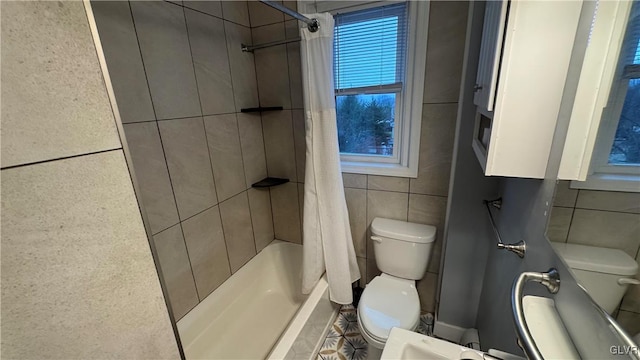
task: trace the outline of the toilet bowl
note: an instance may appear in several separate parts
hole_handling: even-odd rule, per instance
[[[382,349],[388,338],[391,328],[396,327],[413,331],[419,325],[420,311],[420,303],[416,286],[416,280],[420,280],[424,276],[429,260],[433,243],[436,235],[436,229],[432,226],[381,218],[374,218],[371,227],[373,247],[376,263],[382,274],[376,277],[366,286],[358,304],[358,324],[362,335],[371,348]]]
[[[413,331],[419,325],[420,307],[418,295],[415,285],[415,281],[397,278],[386,274],[382,274],[371,281],[365,289],[367,296],[362,296],[358,308],[358,322],[362,335],[369,344],[379,349],[383,348],[392,327],[397,327]]]

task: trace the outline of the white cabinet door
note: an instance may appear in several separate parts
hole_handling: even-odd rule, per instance
[[[491,104],[491,92],[487,94],[487,106],[493,105],[490,140],[488,145],[484,167],[486,175],[532,178],[544,178],[573,47],[582,7],[582,1],[529,1],[511,0],[509,4],[498,75],[493,81],[497,81],[495,104]],[[479,111],[483,113],[483,106],[479,105]]]
[[[474,99],[474,104],[486,112],[492,112],[494,106],[496,90],[498,79],[498,73],[501,57],[501,53],[505,28],[508,4],[506,0],[499,1],[489,1],[486,3],[482,39]]]

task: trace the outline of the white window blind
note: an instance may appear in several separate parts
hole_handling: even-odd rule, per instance
[[[632,79],[640,77],[640,6],[636,3],[632,8],[625,38],[621,51],[621,55],[624,66],[623,73],[623,77]]]
[[[335,15],[334,56],[334,77],[337,94],[362,92],[364,90],[401,90],[404,77],[406,60],[407,26],[407,3],[400,3],[390,5]]]
[[[612,96],[610,100],[609,111],[614,124],[617,119],[617,126],[610,150],[608,161],[604,163],[605,167],[613,165],[620,169],[620,165],[625,167],[624,171],[638,171],[637,169],[640,164],[640,43],[640,2],[634,2],[628,21],[627,28],[620,54],[620,61],[618,71],[620,79],[612,92]],[[632,170],[631,166],[637,170]]]

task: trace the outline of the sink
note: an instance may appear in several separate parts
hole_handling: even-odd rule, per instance
[[[381,360],[394,360],[399,359],[459,360],[463,359],[478,360],[494,359],[498,358],[495,351],[491,350],[488,354],[456,344],[399,328],[392,328],[381,356]],[[544,358],[551,359],[581,359],[570,339],[556,310],[554,301],[545,297],[525,296],[523,300],[524,316],[532,336]],[[501,353],[499,358],[517,358],[519,357],[509,354]]]
[[[382,353],[381,360],[414,359],[447,360],[465,359],[478,360],[483,360],[483,353],[472,349],[443,340],[434,338],[399,328],[392,328],[389,336]]]
[[[547,359],[581,359],[571,339],[567,332],[561,319],[555,308],[555,304],[554,300],[544,297],[527,295],[523,297],[523,306],[524,314],[530,333],[543,357]]]

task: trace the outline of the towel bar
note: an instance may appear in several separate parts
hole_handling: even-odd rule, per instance
[[[498,209],[500,209],[502,205],[502,197],[494,200],[485,200],[483,201],[486,206],[492,227],[495,235],[498,241],[497,245],[498,249],[502,249],[507,250],[513,252],[519,256],[520,258],[524,258],[526,251],[526,243],[522,240],[516,243],[512,244],[505,244],[502,240],[491,211],[491,206],[495,207]]]

